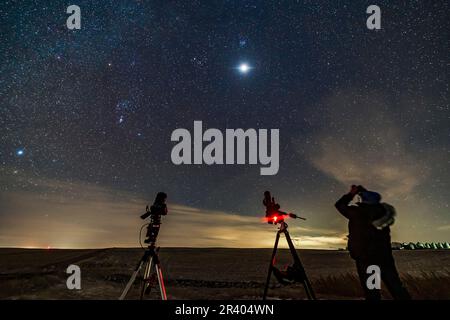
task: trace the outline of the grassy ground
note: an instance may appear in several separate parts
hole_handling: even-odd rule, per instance
[[[63,250],[0,249],[0,299],[117,299],[123,289],[142,253],[141,249],[64,250]],[[160,252],[169,299],[261,299],[271,253],[271,249],[203,249],[165,248]],[[362,299],[362,293],[353,262],[346,251],[298,250],[317,296],[321,299]],[[450,299],[450,251],[395,251],[394,255],[404,283],[415,299]],[[268,295],[275,299],[305,299],[302,285],[281,286],[273,280]],[[82,275],[82,290],[68,290],[66,286],[66,269],[69,264],[76,264],[80,266]],[[290,263],[289,251],[281,250],[277,258],[277,264],[282,267]],[[134,285],[127,298],[134,299],[139,298],[139,285]],[[384,298],[389,299],[391,295],[383,290]],[[158,298],[157,294],[151,294],[148,298]]]

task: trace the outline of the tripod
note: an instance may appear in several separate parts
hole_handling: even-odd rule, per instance
[[[277,233],[272,255],[270,262],[269,267],[266,283],[264,291],[263,300],[266,300],[270,281],[274,268],[276,254],[281,233],[284,233],[287,242],[289,246],[290,252],[294,261],[292,275],[294,281],[298,282],[302,282],[307,296],[309,300],[315,300],[316,298],[311,285],[305,271],[297,252],[293,244],[290,236],[288,231],[288,227],[287,223],[283,221],[279,222],[280,226]]]
[[[158,281],[161,299],[166,301],[167,299],[164,282],[158,254],[159,250],[159,247],[155,249],[156,236],[157,236],[159,229],[159,225],[150,225],[150,231],[154,233],[150,240],[153,240],[145,251],[144,254],[137,265],[131,277],[124,290],[118,300],[124,300],[141,269],[144,265],[144,273],[141,286],[140,301],[145,297],[143,296],[149,294],[156,281]],[[156,273],[152,273],[152,269],[153,267]]]

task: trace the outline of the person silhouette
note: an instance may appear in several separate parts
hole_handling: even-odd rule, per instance
[[[381,278],[394,299],[399,300],[408,300],[412,298],[404,286],[399,276],[392,253],[390,231],[389,225],[393,223],[393,217],[395,213],[392,206],[380,202],[382,197],[378,192],[369,191],[363,187],[352,185],[350,191],[344,195],[336,202],[335,207],[343,216],[349,220],[348,225],[349,232],[348,241],[348,248],[351,258],[355,260],[358,273],[361,285],[364,291],[366,300],[381,300],[381,290],[374,288],[369,288],[367,281],[371,274],[367,272],[368,266],[375,265],[379,267],[381,274]],[[359,198],[355,205],[350,205],[356,195]]]

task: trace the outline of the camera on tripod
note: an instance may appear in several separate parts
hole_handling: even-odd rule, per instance
[[[142,220],[150,217],[150,221],[147,228],[146,238],[144,241],[145,244],[154,245],[156,241],[160,228],[161,222],[161,218],[163,215],[167,215],[167,208],[166,203],[167,195],[163,192],[159,192],[156,196],[155,200],[153,204],[150,208],[147,204],[146,208],[146,212],[140,216]]]
[[[144,296],[149,294],[151,290],[155,287],[157,282],[159,286],[160,295],[162,300],[167,300],[167,298],[162,271],[161,269],[159,255],[159,247],[156,248],[156,242],[161,223],[161,216],[167,215],[167,207],[165,202],[168,196],[163,192],[159,192],[156,196],[154,203],[150,208],[146,205],[146,212],[140,216],[142,220],[150,217],[150,221],[148,224],[145,243],[149,245],[136,267],[128,283],[119,298],[121,300],[125,299],[142,267],[144,267],[144,272],[142,280],[140,299],[142,300]],[[141,231],[145,225],[145,224],[141,227]],[[154,273],[151,272],[154,268]]]

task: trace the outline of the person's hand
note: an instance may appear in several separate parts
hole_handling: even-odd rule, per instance
[[[360,191],[359,187],[361,186],[352,185],[349,193],[354,196],[355,195]]]

